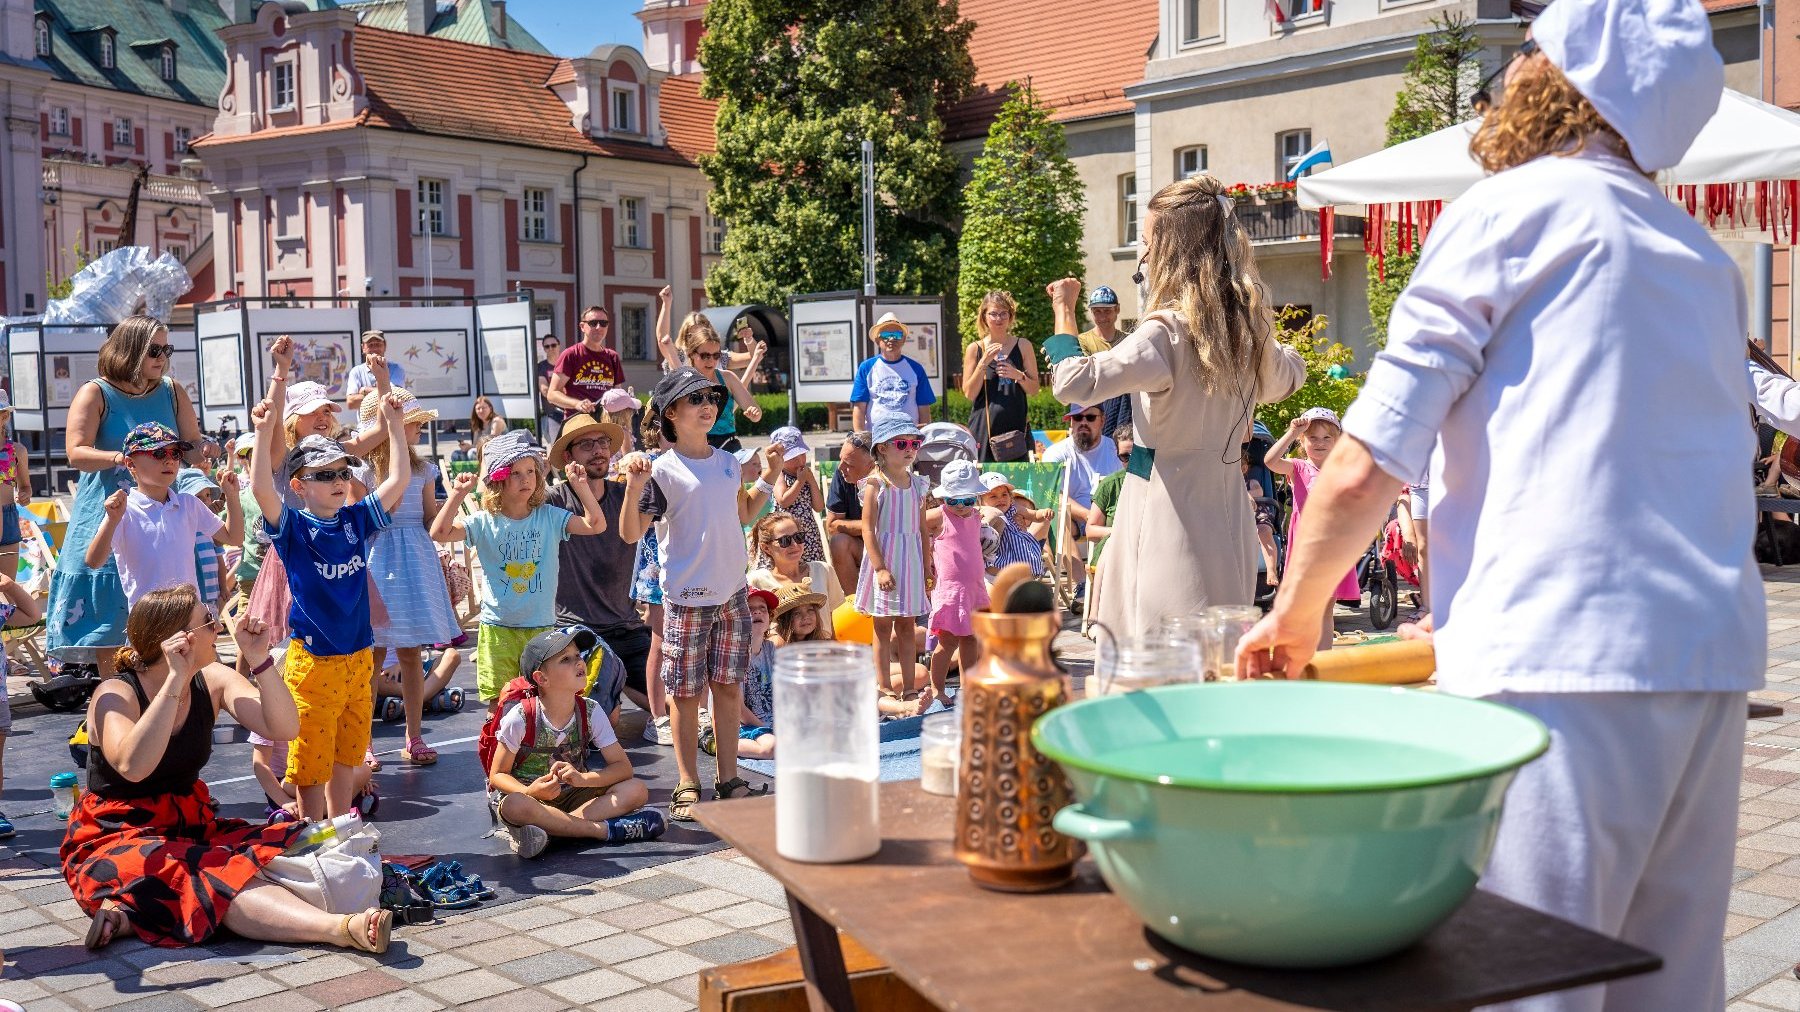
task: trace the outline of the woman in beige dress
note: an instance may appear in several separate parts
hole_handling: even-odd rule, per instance
[[[1117,395],[1131,394],[1136,445],[1117,509],[1111,542],[1100,563],[1101,594],[1095,617],[1119,638],[1131,637],[1157,627],[1163,619],[1207,606],[1251,603],[1258,544],[1241,468],[1241,445],[1257,404],[1282,401],[1304,382],[1305,366],[1297,353],[1273,340],[1274,326],[1248,239],[1218,179],[1201,174],[1165,187],[1151,199],[1143,226],[1146,316],[1134,332],[1113,347],[1090,357],[1080,356],[1074,311],[1080,282],[1068,278],[1050,285],[1058,333],[1044,345],[1054,365],[1052,391],[1064,403],[1097,404]]]

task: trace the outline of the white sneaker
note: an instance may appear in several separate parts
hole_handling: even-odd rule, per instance
[[[524,859],[536,858],[546,849],[549,838],[547,831],[540,827],[533,825],[516,826],[506,825],[511,849],[518,856]]]
[[[669,716],[664,716],[646,721],[643,738],[648,743],[668,747],[673,745],[673,734]]]

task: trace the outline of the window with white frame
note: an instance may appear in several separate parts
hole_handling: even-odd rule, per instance
[[[116,148],[129,148],[134,147],[133,121],[125,116],[114,121],[112,132],[112,146]]]
[[[635,360],[649,360],[652,356],[648,338],[649,306],[642,304],[624,304],[619,307],[619,347],[624,358]]]
[[[51,55],[52,38],[50,25],[47,18],[38,17],[35,24],[35,51],[37,56],[47,56]]]
[[[99,41],[100,62],[103,69],[115,69],[115,43],[111,33],[101,33]]]
[[[192,136],[192,128],[185,126],[176,126],[173,131],[174,137],[174,146],[176,154],[185,154],[189,152]]]
[[[1137,244],[1139,231],[1139,207],[1135,173],[1128,173],[1120,176],[1118,180],[1119,206],[1119,246],[1128,247]]]
[[[523,191],[521,227],[521,238],[528,241],[549,241],[550,196],[548,189],[528,188]]]
[[[1176,156],[1175,179],[1180,180],[1205,172],[1208,167],[1208,155],[1206,145],[1196,145],[1177,149]]]
[[[417,185],[417,200],[421,231],[429,235],[447,235],[446,216],[446,181],[438,179],[420,178]]]
[[[610,112],[610,123],[612,131],[626,133],[641,133],[642,131],[637,121],[637,88],[631,85],[609,84]]]
[[[115,238],[102,238],[96,240],[95,248],[94,252],[96,256],[102,256],[118,248],[118,240]]]
[[[1186,46],[1216,39],[1222,34],[1221,17],[1221,0],[1178,0],[1177,8],[1178,28],[1181,45]]]
[[[619,218],[618,246],[628,248],[643,248],[647,246],[644,220],[643,199],[638,197],[621,197],[618,204]]]
[[[1284,131],[1277,135],[1276,142],[1277,151],[1276,180],[1285,180],[1292,169],[1301,161],[1312,146],[1310,129]]]
[[[187,254],[186,246],[182,244],[168,244],[163,249],[179,261],[185,261]]]
[[[702,232],[702,253],[707,254],[718,254],[722,252],[726,229],[725,221],[708,211],[704,216]]]
[[[173,81],[176,77],[176,55],[174,47],[170,45],[165,45],[161,48],[159,61],[162,80]]]
[[[291,111],[296,107],[297,101],[296,76],[296,61],[290,58],[275,61],[271,66],[269,84],[269,112]]]
[[[67,107],[52,107],[49,114],[49,131],[52,135],[65,137],[70,135],[70,115]]]

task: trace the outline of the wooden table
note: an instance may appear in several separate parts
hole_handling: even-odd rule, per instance
[[[918,992],[941,1008],[977,1010],[1131,1008],[1157,1009],[1181,1002],[1211,1010],[1333,1009],[1338,1010],[1460,1009],[1649,972],[1662,966],[1653,954],[1480,891],[1421,943],[1395,956],[1358,967],[1326,971],[1278,971],[1211,960],[1180,949],[1149,933],[1135,914],[1108,890],[1090,859],[1081,862],[1074,884],[1048,894],[996,894],[973,885],[952,853],[953,800],[923,793],[916,782],[881,784],[882,849],[874,858],[853,864],[826,865],[789,862],[775,852],[775,797],[702,804],[696,809],[701,822],[780,881],[786,890],[812,1008],[846,1012],[854,1007],[836,929],[856,938]]]

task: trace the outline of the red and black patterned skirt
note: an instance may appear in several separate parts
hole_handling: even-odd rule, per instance
[[[135,800],[109,800],[84,793],[71,817],[60,852],[65,877],[79,906],[91,916],[106,902],[119,902],[139,937],[151,945],[174,947],[204,943],[222,927],[229,904],[269,861],[283,853],[306,827],[303,822],[261,825],[220,817],[204,782],[196,780],[190,794],[163,794]]]

